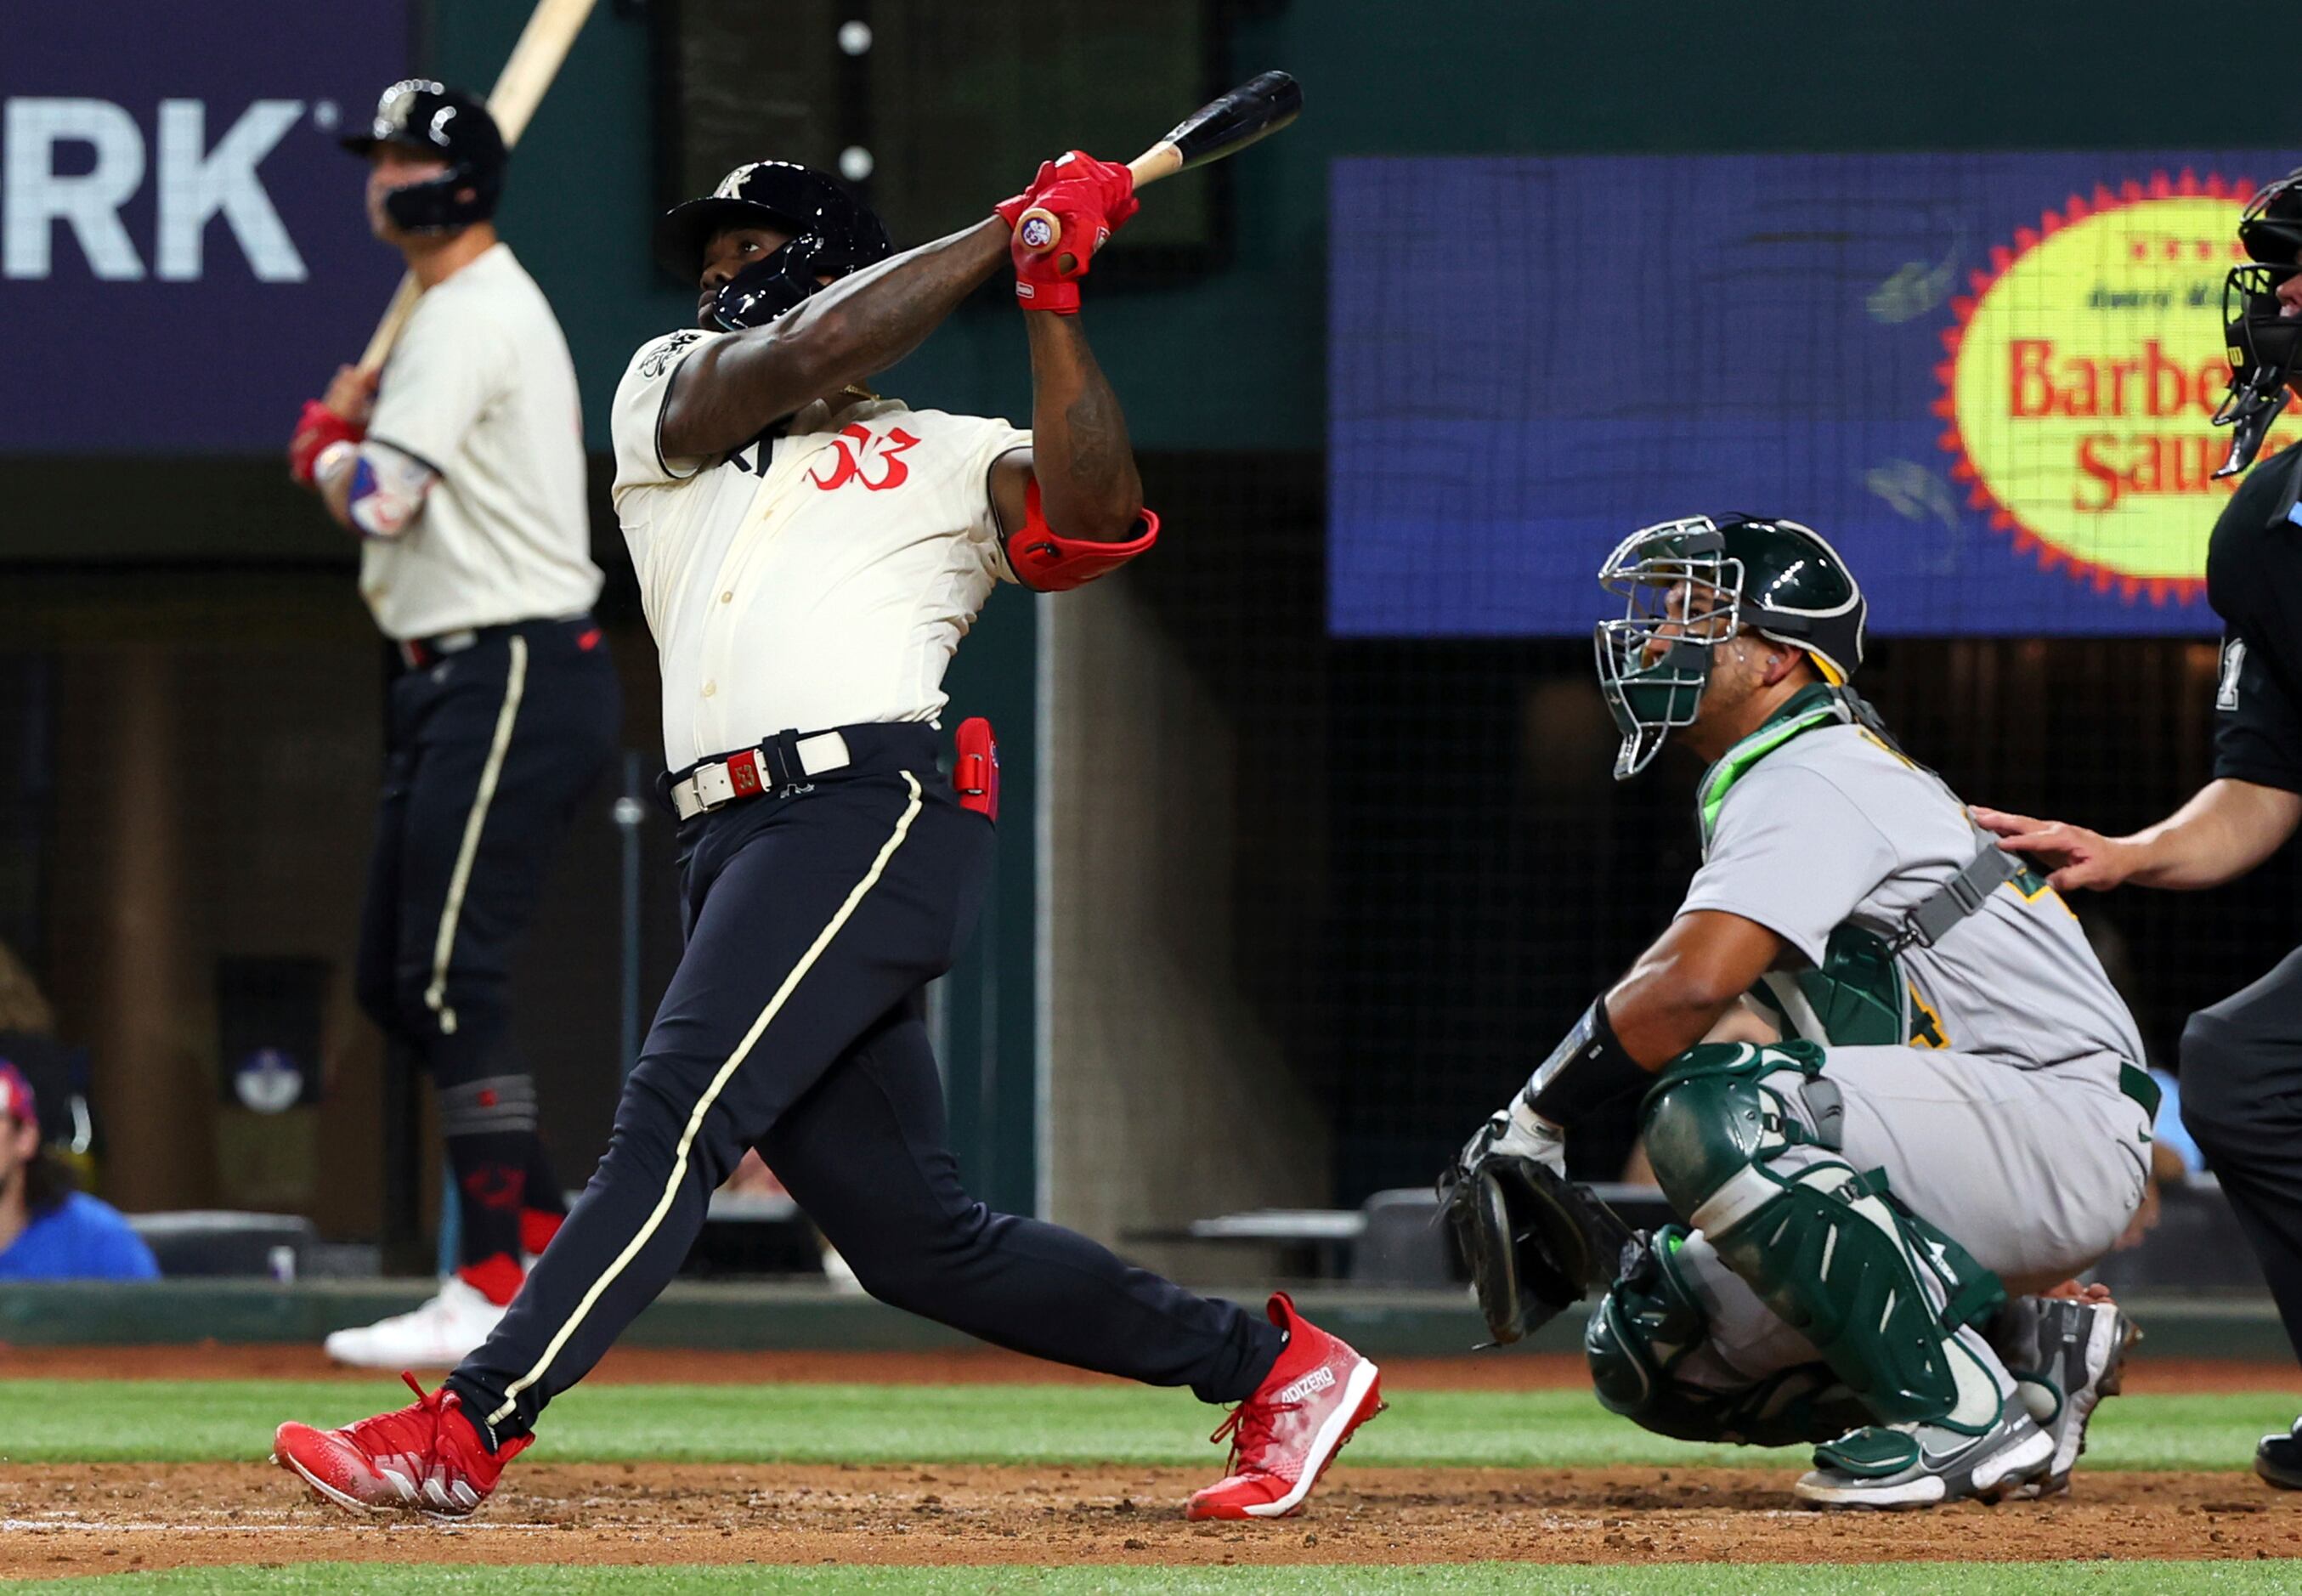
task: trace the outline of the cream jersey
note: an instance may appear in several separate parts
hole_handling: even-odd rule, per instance
[[[936,720],[947,701],[941,684],[948,662],[997,580],[1013,581],[988,487],[992,464],[1031,438],[1005,421],[913,410],[892,399],[807,406],[784,429],[721,458],[665,458],[659,433],[674,373],[702,344],[730,334],[686,330],[649,342],[634,357],[613,400],[614,499],[660,657],[666,764],[672,770],[756,744],[783,730],[813,731],[857,723]]]
[[[544,294],[500,242],[422,295],[383,371],[365,446],[405,456],[434,476],[418,510],[395,535],[364,539],[360,588],[386,635],[401,641],[530,618],[575,615],[591,607],[603,576],[592,560],[580,399],[568,348]]]

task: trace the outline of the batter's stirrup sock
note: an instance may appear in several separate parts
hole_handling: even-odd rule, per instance
[[[567,1214],[546,1212],[533,1208],[523,1208],[519,1221],[520,1249],[527,1256],[540,1256],[566,1222]]]
[[[459,1273],[494,1300],[508,1301],[517,1287],[527,1169],[536,1132],[533,1082],[526,1075],[488,1077],[441,1089],[438,1096],[449,1163],[457,1184],[461,1226],[458,1252]],[[507,1287],[501,1269],[489,1268],[483,1279],[469,1273],[500,1258],[509,1260],[511,1277]]]
[[[525,1271],[518,1258],[507,1254],[499,1254],[479,1261],[468,1261],[459,1265],[456,1272],[458,1277],[498,1306],[507,1306],[517,1294],[525,1281]]]

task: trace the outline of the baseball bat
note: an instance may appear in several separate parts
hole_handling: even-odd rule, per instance
[[[1302,110],[1302,89],[1298,80],[1282,71],[1263,71],[1197,110],[1128,164],[1137,188],[1229,155],[1289,125]],[[1046,241],[1027,240],[1027,246],[1038,254],[1059,247],[1062,234],[1060,220],[1048,211],[1035,206],[1018,217],[1019,232],[1036,222],[1045,226]]]
[[[540,0],[517,39],[488,99],[488,107],[508,148],[515,146],[556,76],[592,9],[595,0]],[[422,290],[412,273],[405,275],[358,363],[357,369],[366,375],[379,371],[397,340]]]

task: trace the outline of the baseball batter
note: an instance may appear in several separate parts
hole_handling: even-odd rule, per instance
[[[618,685],[602,634],[588,615],[603,579],[592,560],[579,402],[572,360],[549,304],[491,223],[507,165],[504,144],[483,104],[436,82],[405,81],[383,93],[371,128],[343,143],[369,162],[367,197],[373,231],[401,251],[424,290],[378,382],[347,367],[305,412],[290,449],[292,472],[361,542],[360,591],[399,658],[388,709],[387,764],[362,922],[357,986],[364,1008],[430,1072],[459,1201],[458,1264],[436,1297],[411,1313],[329,1336],[328,1353],[346,1363],[393,1368],[454,1364],[493,1331],[524,1278],[523,1256],[541,1252],[565,1214],[559,1187],[538,1139],[536,1088],[509,1029],[508,965],[559,840],[613,752],[620,714]]]
[[[708,1197],[748,1147],[756,1147],[873,1295],[1005,1347],[1231,1403],[1231,1471],[1190,1501],[1194,1517],[1280,1516],[1298,1508],[1340,1444],[1381,1406],[1376,1367],[1273,1297],[1264,1317],[1191,1294],[1056,1226],[988,1211],[961,1188],[921,1006],[923,985],[949,966],[984,894],[994,836],[994,752],[962,742],[958,784],[937,768],[945,666],[996,580],[1068,589],[1142,553],[1155,540],[1118,403],[1084,336],[1079,290],[1095,246],[1137,209],[1129,170],[1073,151],[979,225],[896,256],[878,219],[833,179],[783,162],[755,163],[662,219],[658,253],[699,285],[699,326],[651,340],[635,354],[613,403],[618,505],[661,657],[668,796],[679,815],[687,946],[619,1106],[609,1153],[496,1333],[416,1406],[333,1432],[281,1426],[280,1461],[340,1504],[466,1513],[486,1496],[551,1399],[578,1381],[675,1273],[703,1222]],[[1012,259],[1031,357],[1032,427],[912,407],[861,386],[918,345],[970,291]]]
[[[1708,1440],[1824,1441],[1797,1494],[1827,1506],[1904,1506],[2060,1485],[2125,1339],[2115,1306],[2071,1299],[2000,1312],[2007,1295],[2063,1282],[2110,1248],[2142,1197],[2154,1099],[2132,1020],[2053,889],[1983,837],[1942,780],[1905,756],[1846,683],[1861,662],[1865,604],[1853,575],[1822,537],[1790,521],[1692,518],[1634,533],[1609,559],[1600,579],[1629,601],[1597,634],[1600,685],[1624,735],[1617,777],[1636,774],[1673,733],[1711,762],[1697,790],[1704,860],[1673,923],[1463,1151],[1459,1179],[1512,1158],[1561,1171],[1566,1130],[1596,1107],[1635,1090],[1655,1175],[1686,1224],[1651,1237],[1592,1315],[1586,1341],[1601,1400],[1650,1429]],[[1762,1040],[1707,1041],[1725,1020]],[[1747,993],[1769,1020],[1762,1029],[1739,1018]]]

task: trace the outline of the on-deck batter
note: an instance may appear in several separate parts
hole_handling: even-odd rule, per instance
[[[412,1312],[330,1335],[326,1349],[340,1361],[386,1369],[451,1364],[484,1340],[566,1213],[560,1189],[538,1135],[537,1090],[509,1027],[509,961],[577,806],[610,760],[620,716],[619,691],[602,634],[588,615],[603,579],[592,559],[579,399],[571,357],[549,303],[491,223],[505,176],[506,147],[484,105],[440,83],[410,80],[385,90],[371,126],[342,142],[369,162],[367,197],[373,230],[401,250],[424,290],[378,379],[342,367],[323,399],[307,404],[290,447],[291,470],[361,542],[360,592],[398,654],[388,708],[387,760],[362,920],[356,989],[391,1046],[418,1058],[433,1079],[459,1210],[456,1267],[436,1296]]]

